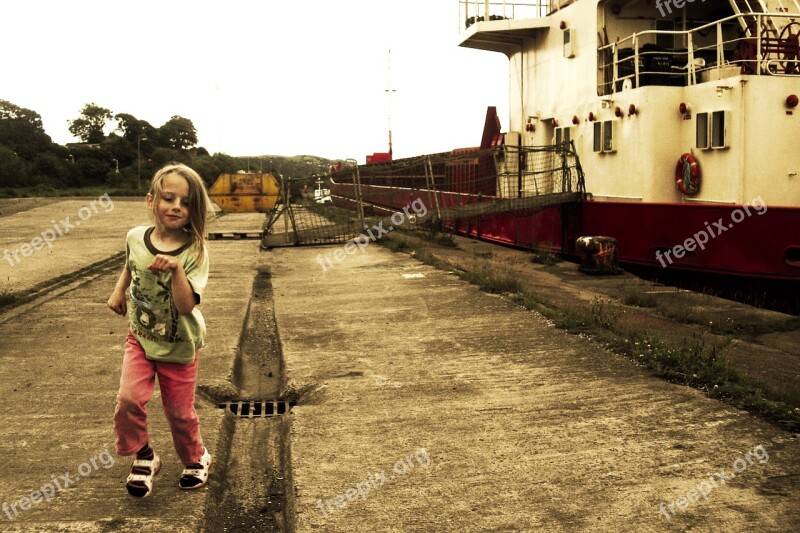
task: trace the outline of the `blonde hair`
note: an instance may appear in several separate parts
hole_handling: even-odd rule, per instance
[[[189,216],[189,223],[186,230],[191,234],[191,241],[199,247],[201,258],[204,253],[204,246],[205,228],[208,216],[212,209],[205,184],[197,172],[184,164],[178,163],[170,163],[158,170],[152,180],[149,194],[152,199],[152,209],[155,216],[155,206],[162,193],[162,184],[165,177],[173,174],[184,178],[189,186],[188,210]]]

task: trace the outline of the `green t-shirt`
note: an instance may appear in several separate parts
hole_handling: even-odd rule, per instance
[[[126,265],[131,275],[130,297],[131,301],[129,314],[131,330],[144,349],[147,359],[163,362],[191,363],[194,359],[196,350],[203,346],[206,329],[203,317],[197,306],[188,315],[179,315],[173,299],[170,273],[154,274],[146,268],[158,254],[175,256],[181,263],[194,293],[195,303],[199,304],[208,279],[209,261],[207,253],[201,260],[198,246],[191,243],[171,252],[163,252],[156,249],[151,242],[153,227],[138,226],[127,233]]]

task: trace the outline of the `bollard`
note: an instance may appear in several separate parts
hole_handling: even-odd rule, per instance
[[[576,248],[581,255],[581,264],[578,271],[595,275],[620,274],[623,272],[618,265],[617,242],[616,238],[605,236],[581,236],[576,241]]]

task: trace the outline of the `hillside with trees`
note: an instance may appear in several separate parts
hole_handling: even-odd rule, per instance
[[[190,119],[176,115],[158,127],[127,113],[116,113],[94,103],[84,105],[76,119],[70,121],[68,130],[82,142],[62,145],[53,142],[44,130],[39,113],[0,99],[0,196],[79,194],[81,189],[99,187],[112,194],[142,194],[154,172],[168,162],[176,161],[185,163],[197,170],[209,187],[221,173],[234,173],[238,171],[267,172],[293,178],[306,178],[326,172],[332,162],[316,156],[291,156],[265,155],[236,157],[222,153],[209,154],[205,148],[198,146],[197,131]],[[115,126],[111,133],[105,134],[111,126]]]

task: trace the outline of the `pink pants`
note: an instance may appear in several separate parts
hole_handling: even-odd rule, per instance
[[[164,411],[170,427],[175,448],[182,463],[187,466],[198,461],[203,454],[204,448],[199,429],[199,420],[194,406],[199,350],[191,364],[157,362],[146,359],[144,350],[133,334],[129,332],[126,341],[119,389],[114,417],[117,454],[124,456],[133,455],[149,442],[147,427],[147,405],[152,395],[157,374],[161,392]]]

